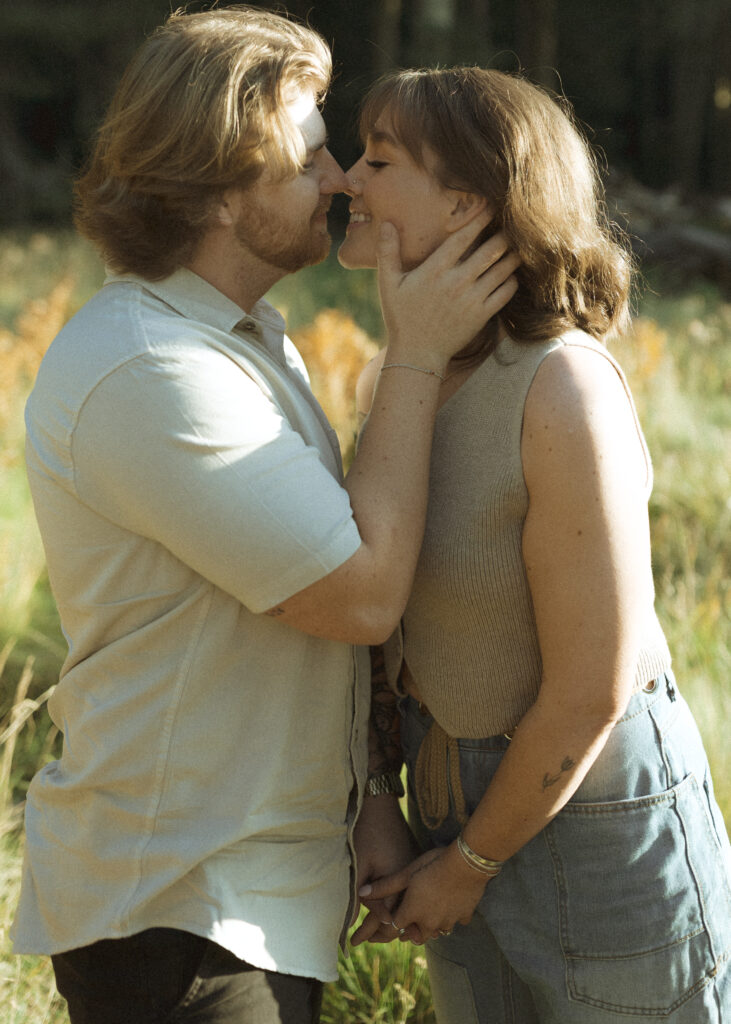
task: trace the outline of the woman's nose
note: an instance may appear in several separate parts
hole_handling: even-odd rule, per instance
[[[354,164],[346,173],[346,177],[348,184],[346,191],[353,196],[361,193],[363,181],[358,176],[358,166],[360,162],[359,160],[358,163]]]

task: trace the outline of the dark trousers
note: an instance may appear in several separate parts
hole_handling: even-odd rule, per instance
[[[156,927],[124,939],[101,941],[52,957],[58,991],[67,1000],[71,1024],[315,1024],[319,1021],[323,984],[316,980],[257,969],[211,941],[180,930]]]

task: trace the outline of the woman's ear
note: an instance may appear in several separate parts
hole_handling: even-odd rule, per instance
[[[486,198],[474,192],[452,190],[453,200],[448,219],[447,230],[451,233],[459,229],[468,223],[478,214],[487,209],[493,215]]]

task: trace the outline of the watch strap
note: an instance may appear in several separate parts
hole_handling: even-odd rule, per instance
[[[385,770],[387,771],[378,772],[368,776],[365,787],[365,793],[370,796],[375,796],[391,794],[401,797],[404,795],[404,788],[399,771],[395,770]]]

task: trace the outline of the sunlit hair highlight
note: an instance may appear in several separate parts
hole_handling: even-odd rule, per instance
[[[147,39],[129,64],[102,124],[88,168],[76,184],[76,224],[80,232],[97,245],[109,266],[117,272],[132,271],[150,279],[164,278],[189,258],[206,228],[214,201],[229,187],[249,187],[266,168],[277,181],[291,178],[301,170],[305,157],[301,132],[289,121],[284,105],[300,89],[312,90],[319,102],[329,86],[332,56],[319,34],[289,19],[260,9],[242,5],[200,13],[175,12]]]
[[[580,328],[600,340],[624,327],[628,319],[632,259],[619,230],[606,217],[601,180],[592,151],[574,122],[567,106],[520,76],[475,67],[394,72],[375,84],[364,101],[360,125],[363,142],[381,117],[418,165],[425,166],[425,146],[437,159],[435,172],[442,185],[485,197],[496,214],[486,234],[502,229],[522,262],[517,274],[520,286],[499,317],[513,339],[528,341],[546,340],[570,329]],[[466,353],[483,355],[496,344],[495,324],[490,326]]]

